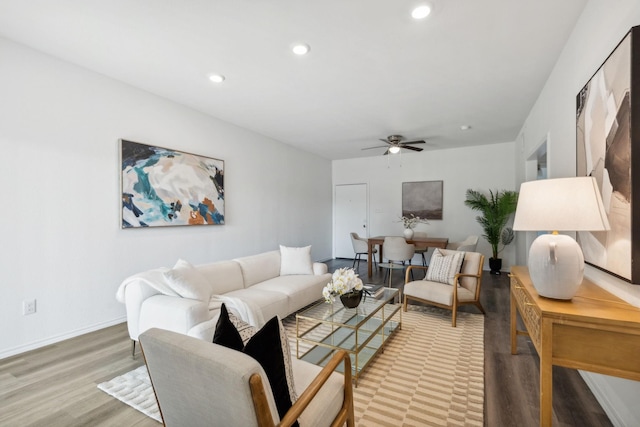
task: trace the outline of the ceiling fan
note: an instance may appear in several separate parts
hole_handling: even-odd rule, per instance
[[[404,142],[400,142],[404,139],[401,135],[391,135],[384,139],[379,139],[388,145],[381,146],[377,146],[365,148],[363,150],[375,149],[380,148],[387,148],[383,155],[392,154],[397,154],[402,149],[406,149],[419,152],[424,150],[423,148],[415,147],[411,146],[414,144],[425,144],[425,140],[420,140]]]

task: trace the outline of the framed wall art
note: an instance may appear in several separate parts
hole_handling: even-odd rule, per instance
[[[217,159],[120,139],[121,181],[122,200],[121,217],[122,228],[200,225],[224,225],[225,217],[224,168],[224,161]]]
[[[443,217],[443,181],[423,181],[419,182],[402,182],[402,216],[414,216],[430,220],[441,220]]]
[[[640,283],[640,198],[633,194],[633,190],[640,187],[640,27],[633,27],[579,93],[576,100],[576,172],[577,176],[594,176],[597,180],[611,227],[610,231],[596,232],[578,232],[577,239],[582,248],[587,263],[633,283]]]

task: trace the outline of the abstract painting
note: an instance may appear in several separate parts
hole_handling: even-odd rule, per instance
[[[577,237],[584,254],[585,262],[633,283],[640,283],[640,225],[637,221],[640,211],[633,199],[632,188],[640,186],[640,148],[636,148],[640,141],[640,104],[637,99],[640,92],[640,38],[638,27],[634,27],[619,44],[576,97],[576,176],[591,176],[596,177],[611,227],[610,231],[594,232],[579,232]]]
[[[439,220],[443,219],[443,181],[424,181],[420,182],[402,182],[402,216],[409,216],[413,215],[424,219]]]
[[[224,209],[225,205],[224,182],[224,161],[170,149],[143,144],[126,140],[120,140],[121,150],[121,183],[122,205],[121,216],[122,228],[195,225],[223,225],[225,220]]]

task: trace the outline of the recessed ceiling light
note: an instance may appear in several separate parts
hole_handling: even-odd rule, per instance
[[[472,129],[470,125],[462,125],[461,124],[460,129],[464,131]]]
[[[431,7],[428,5],[422,5],[413,9],[412,13],[411,14],[414,19],[423,19],[427,17],[431,12]]]
[[[310,46],[307,44],[297,43],[299,44],[294,44],[292,47],[292,51],[297,55],[303,55],[307,54],[310,50]]]
[[[393,146],[389,148],[389,152],[393,154],[396,154],[400,152],[400,147],[398,146]]]
[[[221,83],[225,80],[225,76],[220,74],[213,74],[209,76],[210,81],[211,81],[215,83]]]

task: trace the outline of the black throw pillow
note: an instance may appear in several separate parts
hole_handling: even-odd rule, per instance
[[[280,326],[277,316],[272,318],[248,340],[244,346],[240,335],[229,318],[229,313],[223,303],[212,342],[244,353],[255,359],[265,371],[271,387],[279,417],[282,418],[291,407],[292,403],[286,376],[285,366],[280,335]],[[297,420],[292,426],[299,426]]]

